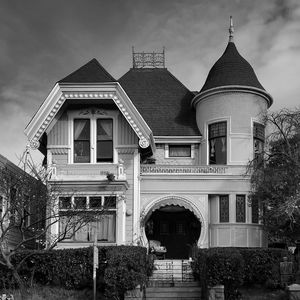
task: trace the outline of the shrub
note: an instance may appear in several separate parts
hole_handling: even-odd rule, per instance
[[[231,299],[237,292],[238,287],[242,285],[243,281],[243,259],[241,255],[238,250],[225,248],[213,248],[207,249],[199,250],[197,258],[195,263],[193,266],[194,271],[197,275],[200,280],[203,292],[202,297],[207,299],[208,296],[207,291],[207,286],[213,286],[219,284],[223,284],[225,289],[225,299]]]
[[[89,248],[35,251],[29,250],[19,252],[13,256],[12,260],[15,265],[24,260],[18,271],[25,283],[59,286],[68,289],[80,289],[84,287],[92,287],[93,282],[92,278],[93,262],[93,250],[90,246]],[[97,270],[97,285],[98,289],[102,290],[106,289],[108,294],[112,292],[119,295],[139,284],[143,284],[147,277],[147,273],[151,267],[151,263],[148,261],[145,248],[134,246],[113,246],[109,247],[99,247],[99,267]],[[16,283],[13,278],[11,271],[4,266],[0,266],[0,289],[16,288]]]
[[[107,267],[105,271],[104,280],[107,288],[106,290],[106,294],[111,300],[114,296],[121,297],[128,290],[134,289],[138,285],[142,286],[146,283],[148,267],[147,260],[146,248],[122,246],[117,247],[113,248],[107,254]]]
[[[202,297],[207,299],[207,287],[219,284],[223,284],[225,288],[225,299],[234,299],[238,297],[238,288],[244,283],[250,285],[259,284],[270,285],[270,282],[278,285],[280,281],[279,264],[284,256],[288,256],[287,250],[279,249],[253,248],[212,248],[208,249],[198,249],[193,266],[194,273],[200,280],[203,292],[203,296]]]

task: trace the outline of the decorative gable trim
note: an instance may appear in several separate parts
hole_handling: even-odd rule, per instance
[[[94,84],[82,84],[78,85],[57,83],[37,112],[26,127],[24,132],[28,138],[30,145],[32,149],[38,149],[40,145],[40,140],[43,134],[57,115],[67,99],[88,99],[112,99],[139,138],[139,146],[142,148],[148,148],[150,145],[153,151],[155,147],[152,131],[151,130],[130,99],[118,82],[114,83]]]

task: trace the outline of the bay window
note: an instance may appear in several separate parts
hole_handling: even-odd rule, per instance
[[[209,164],[226,164],[227,162],[227,125],[226,121],[224,122],[220,122],[214,123],[209,125],[208,129],[209,151]]]
[[[236,222],[246,223],[246,199],[245,195],[236,195]]]
[[[64,237],[64,241],[83,242],[93,242],[95,239],[95,232],[97,235],[97,241],[102,242],[116,242],[116,196],[96,196],[85,196],[63,197],[59,197],[59,212],[60,216],[59,225],[59,234]]]

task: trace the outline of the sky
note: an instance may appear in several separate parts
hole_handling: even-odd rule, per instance
[[[0,153],[17,164],[27,145],[26,137],[23,132],[29,121],[51,90],[56,82],[94,58],[100,62],[114,78],[118,79],[132,67],[132,45],[136,52],[159,51],[166,47],[166,66],[170,72],[192,91],[199,91],[203,85],[210,69],[226,48],[228,38],[229,16],[233,15],[234,29],[234,41],[241,55],[251,64],[264,88],[273,96],[274,102],[272,109],[291,108],[299,107],[300,97],[300,0],[125,0],[25,0],[0,0]],[[36,150],[32,150],[31,155],[38,164],[43,157]]]

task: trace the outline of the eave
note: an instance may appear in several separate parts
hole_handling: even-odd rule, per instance
[[[81,99],[104,99],[113,100],[139,139],[139,147],[144,148],[151,147],[154,152],[155,146],[152,131],[134,105],[126,93],[118,82],[113,82],[111,83],[99,83],[75,84],[57,83],[24,130],[32,149],[38,149],[40,145],[40,139],[62,107],[66,100],[71,99],[76,103],[76,100]]]

